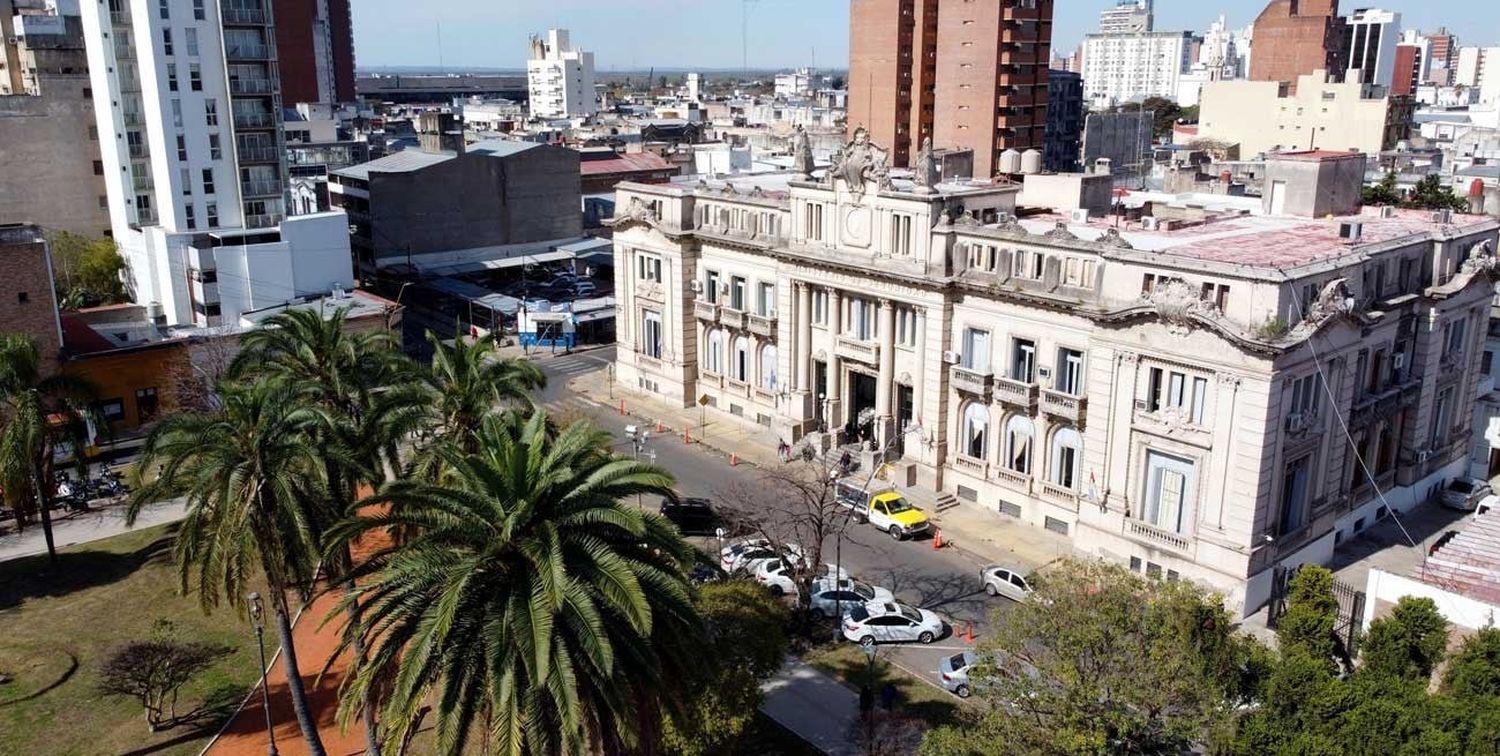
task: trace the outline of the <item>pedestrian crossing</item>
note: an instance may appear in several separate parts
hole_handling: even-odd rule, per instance
[[[593,359],[578,358],[565,361],[559,360],[552,362],[542,362],[542,369],[552,379],[560,379],[565,380],[569,379],[604,369],[606,364],[602,361]]]

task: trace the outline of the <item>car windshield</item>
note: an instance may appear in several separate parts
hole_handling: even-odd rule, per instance
[[[868,612],[863,606],[858,606],[850,610],[849,617],[856,622],[863,622],[869,618]]]
[[[1474,490],[1473,484],[1471,482],[1463,480],[1456,480],[1450,483],[1450,488],[1456,492],[1468,494]]]
[[[963,670],[967,665],[964,653],[959,653],[949,658],[949,663],[952,669],[957,670]]]
[[[897,498],[884,502],[890,514],[897,514],[913,510],[914,508],[906,502],[905,498]]]
[[[899,611],[901,615],[913,621],[921,621],[922,618],[920,613],[916,610],[910,607],[902,606]]]
[[[875,594],[871,587],[863,583],[855,581],[850,584],[850,588],[857,594],[866,600],[870,600],[874,598]]]

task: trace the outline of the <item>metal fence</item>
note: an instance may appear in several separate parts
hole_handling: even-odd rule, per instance
[[[1335,579],[1333,583],[1333,593],[1338,605],[1334,631],[1349,657],[1357,656],[1366,599],[1366,594],[1349,585]],[[1289,585],[1297,570],[1277,565],[1273,570],[1271,598],[1268,607],[1267,625],[1274,630],[1286,611]]]

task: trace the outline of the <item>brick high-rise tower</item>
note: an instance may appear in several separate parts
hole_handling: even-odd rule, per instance
[[[1348,34],[1345,22],[1338,12],[1338,0],[1272,0],[1254,21],[1254,38],[1248,78],[1252,80],[1288,82],[1294,92],[1298,76],[1325,69],[1331,77],[1339,77],[1348,67]]]
[[[274,5],[275,31],[277,40],[282,98],[289,105],[297,103],[350,103],[356,101],[350,0],[275,0]]]
[[[974,150],[974,173],[980,177],[992,176],[1001,150],[1044,148],[1053,0],[1001,0],[974,4],[960,0],[851,0],[851,37],[848,130],[866,126],[875,142],[891,148],[893,165],[906,166],[928,136],[938,148],[968,148]]]

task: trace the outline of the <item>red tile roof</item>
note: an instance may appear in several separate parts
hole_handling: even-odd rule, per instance
[[[87,324],[82,318],[75,314],[64,313],[60,316],[64,345],[71,354],[78,355],[109,350],[115,348],[114,344]]]
[[[580,171],[582,176],[592,176],[627,173],[635,173],[671,170],[675,167],[663,158],[653,153],[629,153],[606,159],[584,160],[580,162]]]
[[[1417,570],[1417,578],[1423,582],[1477,600],[1492,604],[1500,604],[1500,513],[1488,513],[1471,519],[1467,526],[1429,557]]]

